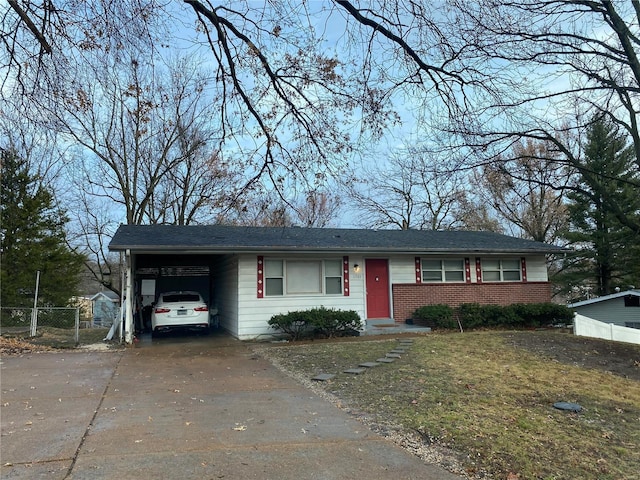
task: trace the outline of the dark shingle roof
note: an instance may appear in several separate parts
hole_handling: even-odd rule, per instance
[[[491,232],[411,230],[335,229],[285,227],[256,227],[209,225],[187,226],[165,225],[120,225],[109,246],[109,250],[120,251],[128,249],[134,252],[235,252],[280,251],[320,252],[325,251],[344,252],[445,253],[467,253],[471,252],[498,253],[562,253],[564,249],[553,245],[511,237]]]

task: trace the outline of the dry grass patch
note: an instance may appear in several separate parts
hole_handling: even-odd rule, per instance
[[[35,348],[39,346],[48,349],[64,349],[75,348],[79,345],[88,345],[98,343],[102,343],[110,329],[106,328],[97,328],[79,329],[79,340],[77,345],[74,336],[74,330],[51,327],[39,327],[36,336],[30,337],[28,332],[17,332],[13,333],[7,332],[3,332],[2,337],[8,341],[11,340],[25,342],[31,345]]]
[[[495,332],[476,333],[433,335],[417,338],[408,355],[391,365],[382,365],[355,377],[339,373],[364,361],[374,360],[397,345],[396,340],[305,344],[271,348],[269,352],[284,368],[309,378],[319,373],[338,373],[334,380],[321,385],[353,409],[364,412],[378,423],[393,425],[407,433],[419,432],[425,441],[451,448],[461,454],[468,473],[487,473],[496,478],[532,479],[636,479],[640,460],[640,382],[603,371],[560,362],[540,352],[529,351],[513,344],[508,335]],[[552,408],[556,401],[576,402],[584,407],[581,413],[569,413]],[[566,334],[554,334],[563,342],[573,342],[577,338]],[[519,333],[537,338],[537,332]],[[640,349],[630,351],[640,358]]]

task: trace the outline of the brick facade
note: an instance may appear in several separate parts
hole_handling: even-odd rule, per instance
[[[411,317],[416,308],[426,305],[439,304],[447,304],[454,307],[464,303],[471,303],[505,305],[517,303],[534,303],[551,301],[551,284],[547,282],[529,282],[525,283],[490,283],[468,284],[392,284],[393,302],[393,317],[396,322],[403,322]]]

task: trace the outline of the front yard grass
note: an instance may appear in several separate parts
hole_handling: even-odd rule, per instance
[[[603,371],[560,362],[538,352],[528,351],[509,342],[507,334],[498,332],[474,332],[461,334],[434,334],[415,338],[410,351],[393,364],[376,366],[358,377],[340,373],[361,362],[374,360],[398,345],[395,339],[386,341],[320,342],[271,347],[264,353],[286,369],[299,376],[310,378],[320,373],[338,374],[335,378],[317,386],[333,394],[353,411],[364,412],[379,425],[386,425],[407,433],[419,433],[426,443],[433,443],[455,451],[469,474],[488,475],[493,478],[561,480],[578,479],[608,480],[637,479],[640,466],[640,382]],[[579,414],[555,409],[552,404],[559,401],[575,402],[584,408]],[[640,347],[638,357],[628,361],[640,369]],[[577,337],[567,334],[555,334],[569,341]]]

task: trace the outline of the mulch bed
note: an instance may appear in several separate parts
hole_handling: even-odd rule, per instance
[[[577,336],[568,333],[548,332],[506,332],[502,335],[515,346],[542,355],[549,357],[561,363],[605,371],[627,378],[640,381],[640,345],[631,344]]]

